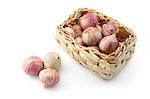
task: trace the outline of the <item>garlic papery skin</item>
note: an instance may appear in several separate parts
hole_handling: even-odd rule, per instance
[[[60,68],[61,63],[61,59],[58,53],[54,52],[49,52],[51,53],[46,54],[43,59],[44,63],[44,67],[47,68],[49,68],[54,69],[58,71]]]
[[[76,37],[76,33],[74,31],[71,27],[65,27],[64,29],[65,33],[69,35],[74,38]]]
[[[102,32],[101,34],[102,29],[98,29],[95,27],[90,27],[86,29],[85,29],[82,34],[82,39],[85,44],[90,45],[95,45],[99,42],[102,37]]]
[[[80,16],[80,20],[79,18],[80,25],[83,30],[90,27],[95,27],[98,21],[97,17],[94,13],[90,12],[89,12],[85,14],[81,17]]]
[[[118,32],[119,31],[119,27],[117,23],[113,22],[108,22],[110,23],[105,24],[102,26],[102,30],[103,36],[108,36]]]
[[[78,25],[73,25],[72,27],[75,33],[76,31],[77,35],[81,36],[82,35],[82,31],[80,26]]]
[[[42,59],[37,56],[30,56],[32,57],[28,57],[27,60],[26,58],[23,64],[23,70],[28,74],[33,76],[37,76],[42,69],[44,68],[44,64],[42,60]]]
[[[44,70],[40,71],[39,75],[39,78],[44,85],[45,88],[50,87],[56,85],[59,81],[60,77],[57,71],[53,69],[51,69],[47,68],[49,69],[42,69]]]
[[[99,43],[99,47],[102,52],[106,54],[109,54],[115,51],[119,45],[119,43],[117,39],[115,34],[112,35],[108,36],[107,36],[101,39]]]
[[[74,40],[76,40],[77,44],[82,45],[84,45],[84,43],[82,39],[82,37],[78,37]]]

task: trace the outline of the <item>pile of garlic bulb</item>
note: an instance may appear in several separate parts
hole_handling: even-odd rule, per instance
[[[116,33],[120,32],[119,31],[119,27],[117,23],[112,21],[107,22],[109,23],[104,24],[101,26],[99,25],[100,21],[98,21],[98,18],[95,13],[89,12],[87,12],[79,18],[78,22],[79,24],[70,25],[70,24],[64,28],[65,33],[69,35],[76,40],[76,43],[83,46],[89,46],[87,47],[93,46],[98,47],[100,52],[107,54],[109,54],[113,52],[118,48],[119,44],[119,42],[116,37]]]
[[[26,74],[33,76],[39,76],[39,78],[43,84],[45,88],[48,87],[50,87],[56,85],[59,81],[60,77],[58,71],[60,68],[61,63],[61,59],[58,53],[54,52],[49,52],[51,53],[46,54],[43,59],[43,60],[37,56],[33,56],[29,57],[26,59],[25,60],[23,64],[23,70],[24,70]]]

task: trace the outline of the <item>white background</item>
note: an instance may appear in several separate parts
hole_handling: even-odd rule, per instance
[[[150,98],[149,92],[150,88],[150,67],[149,62],[150,56],[149,51],[150,53],[150,17],[149,12],[150,6],[148,0],[0,0],[0,99],[8,99],[12,98],[15,99],[53,99],[67,99],[71,98],[76,99],[82,98],[83,99],[93,98],[106,99],[127,99],[131,98],[146,99]],[[86,7],[93,8],[107,15],[115,18],[123,23],[132,29],[136,34],[138,38],[136,46],[136,50],[134,55],[127,66],[113,79],[108,81],[97,77],[95,74],[79,65],[66,53],[60,48],[56,44],[54,39],[56,31],[56,26],[63,22],[73,11],[78,9],[80,7]],[[22,63],[25,58],[32,55],[36,55],[42,57],[50,51],[55,51],[59,53],[63,61],[62,66],[60,73],[61,78],[59,83],[55,87],[46,89],[43,86],[38,77],[31,77],[25,74],[22,68]]]

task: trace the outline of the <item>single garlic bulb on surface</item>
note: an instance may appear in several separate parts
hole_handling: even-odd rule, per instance
[[[109,22],[109,23],[103,25],[102,28],[102,32],[104,36],[112,35],[113,34],[118,32],[119,31],[119,27],[117,23],[113,22]]]
[[[94,13],[90,12],[89,12],[85,14],[81,17],[80,16],[79,22],[80,20],[80,25],[83,30],[89,27],[95,27],[98,21],[97,17]]]
[[[78,44],[80,45],[84,45],[84,43],[82,39],[82,37],[78,37],[75,39]]]
[[[82,33],[81,29],[79,25],[73,25],[72,27],[75,32],[79,35],[80,35],[81,37]]]
[[[51,53],[46,54],[43,59],[44,63],[44,67],[47,68],[56,69],[54,70],[59,70],[61,63],[61,59],[58,53],[54,52],[49,52]]]
[[[42,69],[44,70],[40,71],[39,76],[39,78],[44,85],[45,88],[48,87],[56,85],[59,81],[60,77],[57,71],[53,69],[48,69],[50,68],[46,69]]]
[[[36,56],[32,56],[26,59],[25,60],[23,64],[23,69],[27,74],[32,75],[38,75],[40,71],[44,68],[44,64],[42,60],[40,58]]]
[[[119,43],[117,39],[115,34],[109,36],[107,36],[101,39],[101,41],[99,43],[99,47],[102,52],[106,54],[109,54],[115,51],[119,45]]]
[[[76,33],[74,31],[71,27],[65,27],[64,29],[66,33],[67,34],[74,38],[76,37]]]
[[[90,45],[95,45],[99,42],[102,37],[102,33],[100,32],[103,30],[99,29],[95,28],[97,27],[90,27],[86,29],[85,29],[82,34],[82,39],[85,44]]]

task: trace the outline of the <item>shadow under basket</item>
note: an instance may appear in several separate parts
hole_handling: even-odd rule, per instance
[[[58,44],[59,45],[74,59],[80,64],[89,69],[93,71],[99,76],[105,79],[110,79],[116,75],[124,66],[132,56],[134,52],[136,40],[136,36],[133,32],[133,31],[128,28],[116,20],[101,13],[93,9],[84,8],[80,8],[71,15],[69,17],[66,21],[57,27],[56,40]],[[79,18],[84,14],[88,12],[91,12],[96,14],[100,23],[99,23],[101,26],[106,23],[110,21],[114,21],[119,24],[119,31],[116,35],[119,42],[119,46],[116,51],[109,54],[108,55],[101,52],[93,47],[88,47],[82,46],[76,43],[75,39],[70,36],[65,34],[64,30],[64,26],[65,27],[69,25],[79,24]]]

